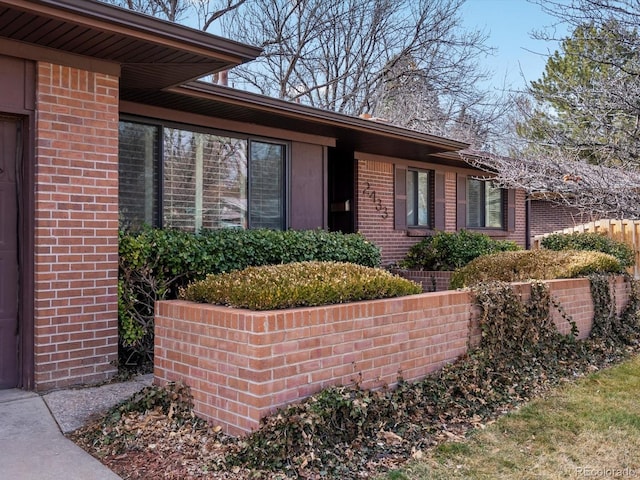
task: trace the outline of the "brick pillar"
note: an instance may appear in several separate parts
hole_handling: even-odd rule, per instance
[[[35,361],[35,386],[38,391],[76,384],[96,383],[108,379],[116,372],[117,348],[118,176],[118,77],[40,62],[37,68],[35,258],[35,303],[34,317]]]

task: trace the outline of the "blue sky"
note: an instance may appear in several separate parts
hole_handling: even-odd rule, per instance
[[[462,10],[465,27],[485,30],[489,35],[488,44],[496,49],[496,56],[484,58],[482,64],[494,72],[492,86],[500,89],[506,83],[507,88],[519,89],[525,87],[530,81],[540,79],[547,59],[544,55],[557,49],[557,43],[548,43],[530,38],[533,30],[543,30],[556,24],[557,20],[545,14],[540,6],[525,0],[467,0]],[[558,26],[555,33],[564,35],[566,30]]]

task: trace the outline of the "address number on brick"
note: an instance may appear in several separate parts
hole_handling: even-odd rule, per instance
[[[367,195],[373,202],[376,209],[380,214],[382,219],[385,219],[389,217],[387,206],[382,205],[382,201],[370,184],[367,180],[366,186],[363,190],[363,194]]]

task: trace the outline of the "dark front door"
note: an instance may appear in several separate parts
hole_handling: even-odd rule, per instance
[[[343,233],[354,233],[355,224],[354,217],[355,207],[354,200],[355,166],[354,155],[352,151],[343,151],[335,149],[329,149],[328,158],[328,187],[329,211],[329,231],[340,231]]]
[[[16,167],[17,167],[19,122],[17,119],[0,117],[0,388],[14,388],[18,383],[18,250],[18,213]]]

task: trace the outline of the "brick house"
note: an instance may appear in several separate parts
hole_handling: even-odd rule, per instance
[[[0,267],[0,388],[50,389],[105,381],[115,373],[117,356],[117,266],[119,222],[196,229],[231,226],[358,231],[381,247],[385,264],[401,258],[409,246],[434,230],[474,229],[526,244],[525,194],[497,189],[457,156],[464,143],[202,82],[195,79],[255,59],[259,49],[90,0],[0,0]]]

